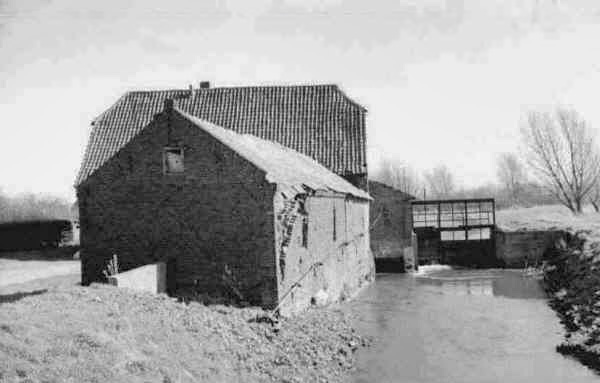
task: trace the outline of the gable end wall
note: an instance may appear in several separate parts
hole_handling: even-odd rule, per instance
[[[275,306],[277,299],[277,290],[274,250],[273,200],[274,186],[266,182],[264,173],[209,135],[178,115],[158,115],[155,120],[82,184],[77,189],[81,229],[82,284],[103,280],[102,271],[112,254],[117,254],[122,271],[157,261],[171,262],[169,282],[172,289],[175,281],[179,288],[196,282],[203,291],[223,290],[221,279],[226,266],[232,272],[235,282],[250,302],[268,307]],[[163,175],[162,152],[165,146],[184,147],[184,175]]]

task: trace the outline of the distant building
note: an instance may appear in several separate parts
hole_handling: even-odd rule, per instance
[[[374,255],[378,271],[397,271],[412,270],[418,268],[416,238],[412,229],[412,215],[411,202],[415,197],[382,183],[374,181],[369,181],[369,191],[374,200],[371,202],[370,215],[371,227],[370,231],[371,241],[371,248]]]
[[[276,143],[248,134],[240,134],[196,117],[188,112],[192,100],[185,98],[170,100],[163,94],[139,94],[126,96],[98,119],[93,131],[76,185],[81,229],[82,282],[86,284],[103,279],[102,271],[112,254],[117,254],[123,270],[158,261],[166,261],[170,266],[169,284],[174,288],[195,285],[200,291],[210,293],[228,288],[222,283],[225,275],[250,303],[272,308],[284,301],[284,311],[296,311],[307,305],[317,296],[334,301],[354,293],[374,276],[373,261],[369,251],[369,195],[305,155]],[[246,109],[232,102],[230,122],[240,121],[237,131],[259,131],[264,123],[263,136],[284,137],[273,129],[267,114],[239,116]],[[302,128],[290,122],[286,129],[297,130],[290,136],[307,141],[294,144],[309,147],[309,137]],[[310,111],[321,110],[315,106],[294,117],[318,120]],[[337,152],[322,146],[316,138],[315,155]],[[361,114],[360,109],[340,95],[340,104]],[[198,102],[209,112],[215,100],[208,98]],[[245,103],[253,105],[267,101],[252,98]],[[226,93],[215,97],[239,97],[234,93]],[[185,92],[170,92],[169,96],[181,96]],[[162,112],[154,103],[165,103]],[[333,161],[332,166],[343,166]]]

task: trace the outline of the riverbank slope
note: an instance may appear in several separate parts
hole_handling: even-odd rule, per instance
[[[566,331],[563,343],[557,346],[557,351],[576,358],[589,367],[600,373],[600,214],[588,210],[579,216],[572,215],[567,209],[560,206],[540,206],[538,207],[497,211],[498,226],[505,231],[534,230],[559,230],[565,233],[564,238],[545,254],[545,259],[543,268],[544,286],[549,296],[549,303],[559,317]]]

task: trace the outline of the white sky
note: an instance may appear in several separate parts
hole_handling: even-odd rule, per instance
[[[445,162],[466,187],[494,181],[496,156],[502,151],[518,151],[519,118],[529,108],[561,103],[571,104],[595,125],[600,127],[600,3],[596,0],[239,0],[204,1],[108,0],[96,2],[77,0],[0,0],[0,188],[10,193],[27,191],[51,193],[74,199],[73,184],[89,134],[89,122],[128,89],[183,87],[206,79],[215,85],[282,83],[334,82],[369,109],[368,136],[370,167],[375,168],[381,157],[392,157],[424,170]]]

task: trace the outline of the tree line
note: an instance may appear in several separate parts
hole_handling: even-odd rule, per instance
[[[600,151],[595,132],[588,123],[574,110],[558,106],[555,110],[546,112],[534,111],[527,113],[521,124],[521,140],[522,150],[517,153],[499,153],[496,165],[496,182],[478,187],[466,188],[458,186],[454,173],[446,165],[440,165],[421,174],[408,164],[388,159],[383,160],[380,167],[371,177],[421,199],[475,198],[494,197],[498,207],[528,206],[557,203],[564,205],[575,214],[581,213],[584,205],[590,203],[596,211],[600,212]]]
[[[13,222],[19,222],[39,220],[61,219],[65,219],[69,220],[75,217],[76,213],[73,205],[63,198],[39,194],[29,193],[20,194],[15,196],[10,196],[0,190],[0,223]]]
[[[514,153],[504,153],[499,156],[497,163],[497,182],[467,188],[459,185],[453,172],[446,165],[439,165],[428,171],[420,173],[411,166],[401,162],[385,159],[379,169],[372,173],[371,178],[384,183],[409,194],[418,199],[489,198],[495,198],[497,207],[504,208],[519,206],[531,206],[556,203],[554,198],[539,184],[527,176],[522,163]]]

